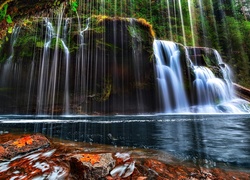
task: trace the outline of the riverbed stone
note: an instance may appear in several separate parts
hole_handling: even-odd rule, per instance
[[[0,160],[5,159],[10,159],[20,154],[24,154],[30,152],[44,147],[48,147],[50,144],[49,140],[44,136],[40,134],[36,134],[34,135],[25,135],[19,138],[14,140],[10,140],[2,144],[0,144]]]
[[[70,159],[70,164],[72,172],[73,175],[79,179],[94,179],[92,180],[98,179],[104,177],[108,175],[111,169],[113,169],[115,165],[115,161],[112,156],[112,153],[99,153],[101,154],[96,153],[92,154],[84,153],[83,154],[79,154],[73,155]]]

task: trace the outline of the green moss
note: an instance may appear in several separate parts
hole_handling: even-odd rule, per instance
[[[98,93],[94,98],[95,101],[99,101],[99,102],[108,100],[111,94],[112,88],[112,82],[111,78],[106,78],[104,81],[103,86],[101,86],[101,93]]]
[[[136,26],[129,25],[127,28],[129,33],[131,37],[137,39],[137,41],[142,41],[141,33],[142,35],[141,29],[140,29]]]
[[[34,46],[36,45],[37,37],[35,36],[31,36],[27,35],[25,36],[19,36],[14,46],[15,50],[14,52],[15,52],[13,59],[14,61],[20,58],[22,59],[31,58],[33,55]]]
[[[44,46],[44,42],[43,41],[40,41],[36,42],[36,47],[41,48],[45,47]]]
[[[212,66],[211,60],[206,56],[204,55],[202,55],[205,62],[207,66]]]
[[[57,47],[62,50],[64,50],[64,47],[61,39],[56,37],[54,38],[52,38],[50,48],[55,49]]]
[[[19,37],[16,42],[15,45],[16,46],[21,46],[19,47],[26,46],[30,46],[30,45],[35,43],[37,38],[35,37],[37,36],[33,36],[28,35],[24,36],[19,36]]]
[[[0,88],[0,92],[7,92],[12,90],[12,88],[5,87],[1,87],[3,88]]]
[[[90,23],[90,30],[93,30],[94,32],[99,34],[100,32],[100,34],[105,32],[105,27],[101,24],[99,23],[101,22],[100,18],[97,18],[100,16],[93,16],[92,18],[91,16]]]
[[[2,63],[5,62],[7,58],[7,54],[4,52],[3,55],[2,54],[0,59],[0,63]],[[1,53],[0,54],[1,54]]]
[[[111,43],[108,43],[104,41],[101,39],[102,40],[96,39],[96,46],[99,47],[104,47],[105,49],[109,49],[113,50],[117,49],[115,50],[120,49],[118,47]]]

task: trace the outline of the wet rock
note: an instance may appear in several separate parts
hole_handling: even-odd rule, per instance
[[[65,155],[63,158],[60,154],[59,156],[56,152],[56,149],[47,148],[41,150],[35,151],[22,156],[19,156],[14,158],[9,161],[3,162],[0,163],[0,179],[21,179],[25,180],[36,179],[46,179],[51,180],[58,179],[69,179],[70,177],[70,170],[69,165],[67,161],[65,161]]]
[[[61,143],[61,140],[57,142],[56,140],[51,141],[51,145],[48,144],[50,143],[43,135],[27,135],[20,137],[10,134],[0,135],[0,152],[1,158],[12,157],[10,160],[0,161],[0,179],[22,179],[26,180],[35,179],[47,179],[49,180],[62,179],[82,180],[80,179],[97,180],[101,180],[105,179],[110,180],[152,180],[180,179],[191,180],[211,180],[236,179],[234,180],[250,179],[250,172],[232,171],[216,168],[204,168],[197,166],[183,163],[179,164],[172,162],[171,163],[165,162],[155,159],[148,155],[146,156],[144,151],[138,152],[131,150],[128,152],[116,153],[117,149],[112,148],[108,149],[107,146],[98,148],[93,146],[87,148],[87,144],[80,144],[69,142]],[[42,148],[35,150],[34,149],[38,148],[39,143],[48,147]],[[10,152],[12,148],[13,152],[11,154]],[[23,151],[18,150],[23,148]]]
[[[112,177],[118,178],[123,177],[121,178],[126,178],[130,176],[134,171],[135,167],[135,161],[131,158],[129,153],[119,153],[119,152],[115,154],[116,160],[116,166],[110,173]]]
[[[48,147],[50,144],[49,140],[44,136],[40,134],[36,134],[34,135],[26,135],[17,139],[13,140],[10,140],[4,143],[0,144],[0,160],[6,159],[10,159],[20,154],[24,154],[30,152],[44,147]]]
[[[98,179],[104,177],[108,175],[111,169],[113,169],[115,165],[115,161],[112,156],[112,153],[91,154],[90,154],[84,153],[83,154],[79,154],[73,155],[70,159],[70,164],[72,172],[72,175],[78,179],[90,179],[88,180],[94,179],[92,180]]]
[[[236,93],[239,97],[248,101],[250,101],[250,89],[248,89],[244,87],[239,85],[240,84],[233,83],[234,88],[236,92]]]

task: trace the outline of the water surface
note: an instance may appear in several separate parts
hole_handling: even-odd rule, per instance
[[[235,115],[227,114],[216,114],[212,115],[200,114],[186,114],[178,115],[170,114],[168,115],[152,115],[130,116],[38,116],[18,116],[10,115],[0,116],[0,133],[41,133],[49,137],[66,140],[81,142],[105,144],[117,147],[117,146],[137,148],[150,149],[162,151],[170,154],[184,162],[207,167],[218,167],[228,169],[233,169],[250,171],[250,114],[244,114]]]

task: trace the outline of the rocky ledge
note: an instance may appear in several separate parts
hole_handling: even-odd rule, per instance
[[[110,148],[103,148],[103,146],[99,145],[92,149],[83,146],[83,145],[70,142],[65,143],[61,141],[51,140],[40,134],[18,136],[11,134],[3,134],[0,139],[0,179],[46,179],[105,179],[109,180],[120,179],[134,179],[138,180],[155,179],[159,180],[168,179],[204,179],[208,180],[229,179],[250,179],[250,173],[235,171],[227,171],[216,168],[210,168],[210,169],[174,163],[167,163],[157,160],[157,157],[147,157],[143,152],[133,151],[124,151],[124,149],[115,148],[116,152]]]

